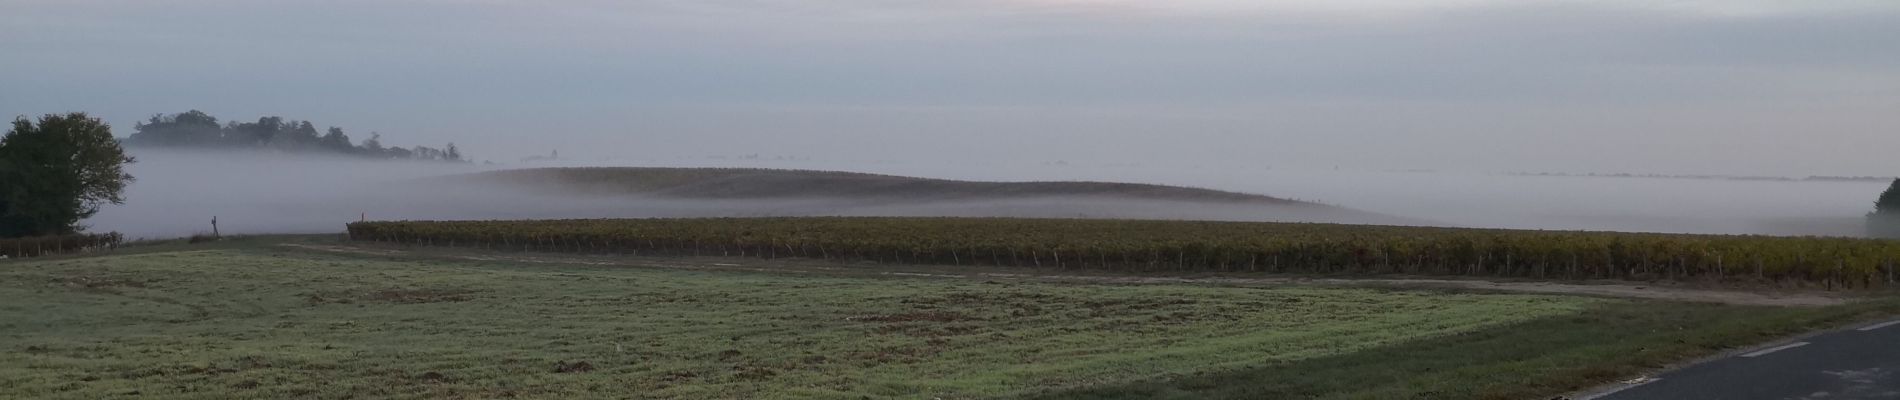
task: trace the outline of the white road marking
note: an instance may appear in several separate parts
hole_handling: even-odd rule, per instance
[[[1662,380],[1659,378],[1641,377],[1627,381],[1624,381],[1625,385],[1596,394],[1583,397],[1577,400],[1594,400],[1611,396],[1616,393],[1651,383]]]
[[[1740,355],[1740,357],[1751,358],[1762,356],[1776,352],[1804,346],[1810,344],[1809,342],[1798,342],[1790,344],[1774,347]]]
[[[1884,328],[1897,325],[1900,325],[1900,320],[1895,320],[1897,321],[1893,321],[1872,325],[1857,329],[1859,331],[1870,331]]]

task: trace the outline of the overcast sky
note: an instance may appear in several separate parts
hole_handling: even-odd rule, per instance
[[[179,0],[157,1],[0,0],[0,112],[9,116],[85,110],[108,119],[123,137],[134,122],[154,113],[200,109],[229,120],[275,115],[344,127],[360,139],[379,130],[387,143],[439,145],[451,140],[475,157],[505,161],[558,148],[569,157],[673,158],[756,153],[838,160],[904,160],[919,162],[1221,163],[1323,168],[1767,174],[1895,175],[1900,166],[1900,1],[1634,0],[1559,1],[1255,0],[485,0]]]

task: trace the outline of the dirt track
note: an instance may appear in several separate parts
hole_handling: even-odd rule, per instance
[[[381,245],[287,243],[280,246],[326,252],[386,256],[409,256],[477,261],[614,266],[791,273],[860,274],[948,279],[1023,280],[1132,284],[1305,285],[1478,290],[1578,295],[1751,305],[1788,306],[1823,306],[1844,304],[1848,298],[1825,293],[1763,290],[1746,291],[1655,286],[1626,283],[1570,283],[1413,278],[1166,277],[1133,275],[1033,274],[1002,272],[995,268],[963,267],[949,272],[948,267],[845,264],[812,260],[775,260],[720,258],[621,257],[611,256],[530,254],[440,249],[411,250]]]

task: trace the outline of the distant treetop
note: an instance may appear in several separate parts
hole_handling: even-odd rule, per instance
[[[259,149],[299,153],[319,153],[340,154],[381,159],[405,159],[462,162],[466,161],[457,147],[452,143],[441,149],[423,146],[408,148],[383,146],[380,135],[372,132],[370,138],[357,145],[339,127],[329,127],[321,135],[313,123],[306,121],[292,121],[276,116],[261,117],[255,122],[230,122],[220,125],[217,118],[201,111],[193,110],[172,115],[158,114],[134,126],[135,132],[124,142],[130,146],[229,149]]]

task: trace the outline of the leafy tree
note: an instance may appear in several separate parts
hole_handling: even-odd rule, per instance
[[[190,111],[170,116],[154,115],[148,120],[134,125],[135,131],[128,140],[131,144],[169,146],[209,146],[224,143],[222,128],[216,118],[198,110]]]
[[[335,127],[330,127],[327,132],[321,139],[321,146],[326,149],[334,152],[343,153],[353,153],[356,149],[352,143],[350,138],[345,134],[341,128]]]
[[[363,142],[359,147],[363,151],[368,154],[376,156],[381,156],[385,150],[380,140],[380,133],[372,132],[371,137]]]
[[[11,237],[74,233],[81,229],[80,221],[95,214],[104,203],[121,204],[123,189],[134,178],[123,170],[123,165],[135,161],[125,154],[105,123],[84,113],[71,113],[63,115],[45,115],[36,124],[24,117],[16,118],[10,131],[0,138],[0,237]]]
[[[269,145],[278,134],[291,128],[284,122],[282,117],[270,116],[268,117],[260,117],[256,123],[242,123],[234,122],[225,128],[225,138],[237,144],[249,146],[262,146]]]
[[[285,122],[281,133],[272,138],[271,147],[281,150],[290,151],[300,151],[316,147],[321,139],[314,125],[307,121]]]
[[[1880,196],[1875,203],[1875,211],[1867,216],[1867,228],[1869,235],[1876,237],[1895,238],[1900,238],[1900,179],[1896,179]]]
[[[1875,204],[1876,208],[1875,214],[1900,215],[1900,179],[1896,179],[1880,196]]]

